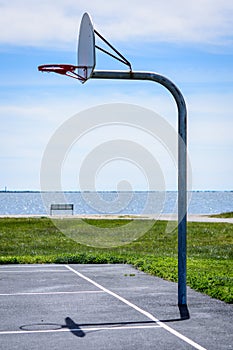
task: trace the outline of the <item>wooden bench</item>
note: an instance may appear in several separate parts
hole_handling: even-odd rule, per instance
[[[73,204],[51,204],[50,209],[50,215],[52,215],[53,211],[62,210],[67,210],[72,211],[72,214],[73,216],[74,206]]]

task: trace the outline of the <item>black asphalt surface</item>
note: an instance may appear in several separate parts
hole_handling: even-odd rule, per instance
[[[187,310],[180,310],[177,306],[177,285],[138,271],[127,265],[46,265],[0,265],[0,302],[1,306],[0,348],[5,350],[40,349],[61,350],[59,349],[110,350],[131,349],[136,350],[159,349],[157,350],[179,349],[220,350],[233,349],[233,305],[229,305],[188,289],[188,311],[191,317],[187,319]]]

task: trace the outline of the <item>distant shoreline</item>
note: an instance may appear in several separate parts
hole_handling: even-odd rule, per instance
[[[128,193],[126,192],[132,193],[130,192],[137,193],[149,193],[158,192],[162,192],[164,191],[150,190],[152,191],[141,190],[127,191],[107,190],[103,190],[91,191],[87,190],[83,191],[68,190],[60,191],[51,191],[29,190],[0,190],[0,193],[116,193],[123,192]],[[187,191],[187,193],[199,193],[201,192],[206,193],[211,192],[209,193],[216,192],[227,192],[232,193],[233,191],[233,190],[190,190],[192,191]],[[167,190],[163,192],[167,192],[178,193],[178,191],[176,190]]]

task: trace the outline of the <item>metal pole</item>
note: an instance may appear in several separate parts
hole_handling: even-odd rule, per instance
[[[187,128],[186,124],[187,114],[185,101],[181,93],[174,83],[167,78],[157,73],[149,72],[133,72],[111,71],[94,71],[91,77],[93,79],[115,79],[138,80],[147,80],[156,82],[164,86],[172,95],[175,99],[178,111],[178,132],[179,136],[178,145],[178,306],[187,306],[186,276],[186,237],[187,215],[187,152],[186,148],[187,140],[186,141]]]

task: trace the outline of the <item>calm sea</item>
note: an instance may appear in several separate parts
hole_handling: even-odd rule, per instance
[[[66,192],[62,193],[56,192],[49,192],[45,193],[35,192],[2,192],[0,194],[0,215],[48,215],[51,203],[70,203],[74,204],[74,214],[147,214],[162,213],[166,214],[175,213],[177,209],[177,192],[169,191],[164,193],[160,192],[119,192]],[[209,214],[233,211],[233,191],[195,191],[189,193],[189,205],[188,210],[189,214]]]

